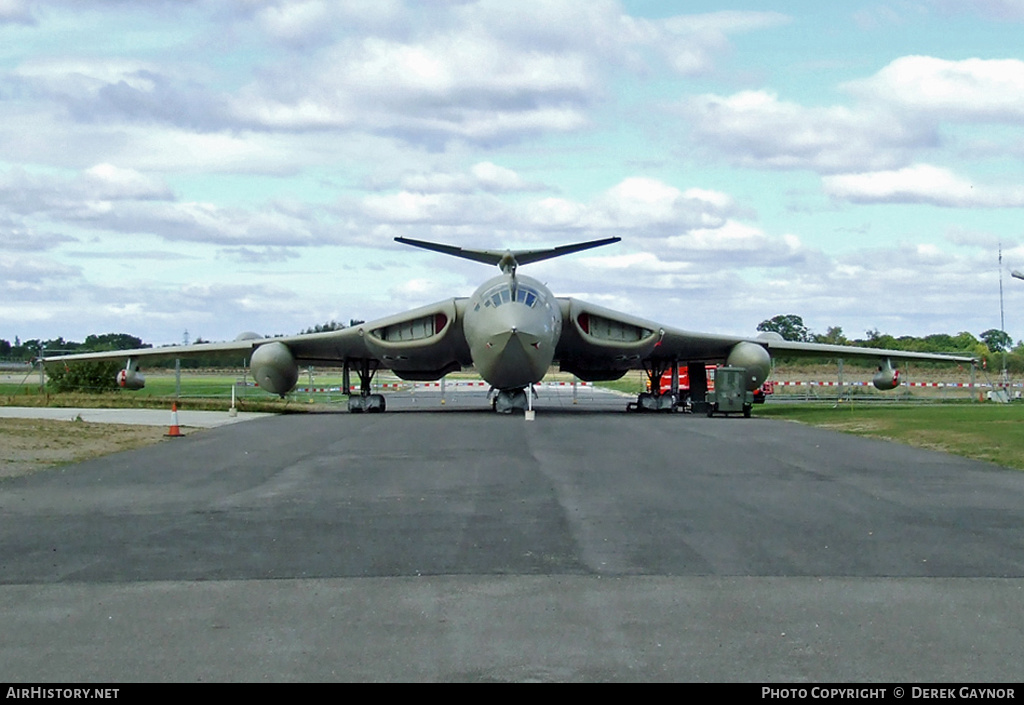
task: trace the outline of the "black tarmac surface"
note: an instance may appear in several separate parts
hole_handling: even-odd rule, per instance
[[[481,399],[449,397],[443,410],[430,394],[389,397],[389,413],[379,415],[321,414],[274,417],[190,434],[188,438],[0,483],[0,680],[17,682],[381,680],[482,681],[577,680],[850,681],[889,683],[1018,681],[1024,653],[1024,473],[957,458],[765,419],[625,414],[625,399],[594,393],[572,406],[565,393],[542,396],[533,422],[479,410]]]

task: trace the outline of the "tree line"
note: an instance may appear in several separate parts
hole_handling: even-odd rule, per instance
[[[47,340],[33,339],[22,342],[17,336],[14,343],[0,338],[0,360],[29,362],[42,355],[72,354],[90,352],[102,352],[116,350],[139,348],[149,348],[153,345],[144,343],[141,338],[123,333],[109,333],[100,335],[88,335],[84,342],[67,341],[63,337]]]
[[[973,356],[990,369],[1001,369],[1005,355],[1007,370],[1016,373],[1024,372],[1024,341],[1019,341],[1014,345],[1013,340],[1005,331],[990,329],[976,337],[972,333],[963,331],[954,335],[942,333],[920,337],[910,336],[897,337],[882,333],[875,329],[866,331],[863,338],[848,338],[840,327],[829,327],[824,334],[816,334],[807,327],[799,315],[783,314],[761,322],[757,327],[757,331],[778,333],[786,340],[793,341],[890,349],[926,353],[950,353]]]

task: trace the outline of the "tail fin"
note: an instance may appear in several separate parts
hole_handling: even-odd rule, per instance
[[[621,237],[613,237],[541,250],[519,250],[515,251],[475,250],[401,237],[396,237],[394,241],[482,263],[496,265],[504,271],[515,271],[517,266],[540,261],[620,241]]]

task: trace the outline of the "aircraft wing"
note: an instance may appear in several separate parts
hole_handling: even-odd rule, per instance
[[[87,362],[122,361],[127,359],[146,360],[151,361],[202,356],[227,355],[236,353],[247,357],[255,347],[271,339],[256,339],[217,343],[203,343],[191,345],[155,347],[45,356],[40,360],[45,364],[60,362]]]
[[[780,340],[753,339],[764,346],[770,352],[783,354],[790,357],[831,357],[848,359],[861,358],[924,361],[970,363],[977,361],[973,357],[953,354],[917,352],[854,346],[808,343]]]
[[[556,355],[562,369],[569,371],[586,380],[615,379],[628,370],[649,368],[652,363],[690,362],[723,363],[743,367],[770,366],[770,354],[806,357],[868,358],[883,363],[888,360],[905,360],[971,363],[974,359],[968,356],[935,354],[862,347],[790,342],[779,339],[716,335],[683,330],[608,309],[573,298],[558,299],[562,310],[563,328]]]
[[[299,364],[337,365],[343,361],[372,360],[377,368],[390,369],[404,379],[437,379],[447,373],[472,364],[461,323],[466,303],[466,299],[454,298],[338,331],[276,339],[288,346]]]
[[[90,361],[129,361],[126,371],[130,376],[139,364],[148,361],[218,355],[250,357],[254,376],[269,391],[283,394],[293,386],[300,365],[366,365],[372,369],[390,369],[405,379],[435,379],[471,363],[461,324],[465,299],[449,299],[428,306],[336,331],[272,338],[255,338],[224,342],[43,357],[43,363]]]

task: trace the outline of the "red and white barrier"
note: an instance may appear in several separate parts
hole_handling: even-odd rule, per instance
[[[923,382],[922,382],[911,382],[901,384],[901,386],[924,388],[956,388],[961,389],[972,388],[970,383]],[[841,385],[836,381],[775,381],[774,385],[783,387],[792,386],[797,387],[801,386],[820,387],[837,387]],[[854,387],[859,386],[871,386],[872,382],[858,381],[844,382],[842,386]],[[983,389],[1002,385],[994,385],[988,382],[975,382],[973,388]],[[1010,387],[1019,388],[1024,387],[1022,384],[1014,384]]]

